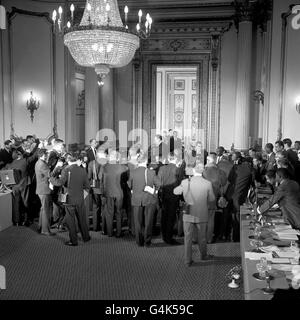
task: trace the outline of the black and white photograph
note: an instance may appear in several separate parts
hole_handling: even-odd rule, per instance
[[[300,2],[289,0],[0,0],[0,304],[10,301],[94,301],[99,317],[124,319],[166,317],[200,319],[207,302],[275,301],[300,300]],[[228,305],[228,312],[237,313],[235,306]]]

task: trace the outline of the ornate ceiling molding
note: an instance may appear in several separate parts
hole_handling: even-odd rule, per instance
[[[232,22],[230,21],[213,21],[215,22],[210,21],[205,23],[203,22],[183,23],[159,23],[154,26],[152,30],[151,38],[154,38],[159,35],[162,36],[168,34],[168,35],[177,34],[179,37],[181,33],[184,37],[195,36],[195,34],[208,35],[219,33],[223,33],[229,30],[231,26]]]
[[[160,53],[158,54],[167,53],[188,53],[207,52],[211,52],[211,38],[183,39],[173,38],[175,39],[148,39],[148,41],[143,41],[141,50],[143,54],[146,53]]]

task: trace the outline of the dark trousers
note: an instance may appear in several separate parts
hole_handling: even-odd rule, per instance
[[[99,231],[101,228],[101,211],[102,206],[101,195],[96,193],[95,194],[93,190],[92,192],[93,193],[89,195],[89,208],[93,213],[93,230],[95,231]],[[93,210],[93,203],[97,204],[96,205],[96,211]]]
[[[227,207],[224,210],[224,216],[223,225],[221,233],[228,239],[230,237],[231,227],[232,229],[232,240],[236,242],[240,241],[240,207],[238,199],[232,198],[234,199],[229,200]]]
[[[27,219],[28,207],[27,209],[28,199],[28,186],[23,186],[21,187],[17,186],[13,186],[12,191],[12,219],[13,223],[20,223],[26,221]]]
[[[177,210],[179,205],[179,200],[178,198],[170,197],[164,197],[163,199],[162,208],[161,225],[162,237],[165,242],[168,243],[172,242],[174,225],[175,225],[176,219]]]
[[[54,189],[51,194],[52,198],[52,204],[53,206],[51,218],[53,223],[56,222],[60,224],[64,217],[64,211],[63,206],[62,204],[58,202],[58,197],[59,189],[58,187],[54,187]]]
[[[144,206],[133,206],[133,211],[135,226],[135,231],[136,243],[141,246],[145,244],[150,244],[151,242],[152,236],[153,220],[154,212],[156,208],[156,204],[150,204],[152,205]]]
[[[50,231],[50,222],[52,203],[52,198],[50,194],[45,194],[47,195],[38,195],[40,199],[41,205],[39,219],[39,228],[40,228],[42,233],[49,233]]]
[[[27,219],[32,222],[33,220],[39,216],[39,213],[41,205],[40,200],[37,194],[36,193],[36,181],[34,178],[29,186],[28,209],[28,215]]]
[[[78,226],[79,230],[82,236],[83,241],[87,241],[90,240],[89,232],[87,224],[86,213],[84,203],[83,201],[81,204],[71,205],[65,205],[65,210],[66,214],[64,219],[64,223],[65,223],[69,231],[69,234],[70,240],[73,244],[77,244],[78,242],[77,232],[76,227],[76,220],[77,218]]]
[[[121,236],[122,226],[122,214],[123,198],[107,197],[106,198],[106,208],[104,216],[105,220],[104,223],[106,224],[108,237],[109,236],[113,236],[113,223],[114,213],[116,217],[117,229],[117,236]]]
[[[234,198],[233,197],[233,201],[232,220],[232,228],[233,232],[232,234],[232,238],[234,242],[239,242],[240,240],[240,204],[238,199]]]
[[[229,200],[227,207],[223,209],[222,216],[220,219],[221,220],[220,227],[220,238],[230,239],[231,234],[232,218],[232,202],[231,204]]]

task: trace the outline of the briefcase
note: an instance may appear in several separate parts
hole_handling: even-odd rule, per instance
[[[58,202],[63,203],[61,204],[66,204],[67,202],[68,196],[68,192],[64,192],[64,188],[62,187],[60,192],[58,194]],[[69,170],[68,174],[67,189],[69,188],[70,179],[70,175],[71,173]]]
[[[59,192],[58,197],[58,202],[63,203],[61,204],[67,203],[67,199],[68,193]]]
[[[15,185],[19,183],[21,179],[21,175],[19,170],[13,169],[9,169],[7,170],[0,170],[0,181],[1,181],[3,185]]]

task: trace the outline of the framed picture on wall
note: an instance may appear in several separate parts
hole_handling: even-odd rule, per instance
[[[175,80],[174,87],[175,90],[185,90],[185,80]]]

